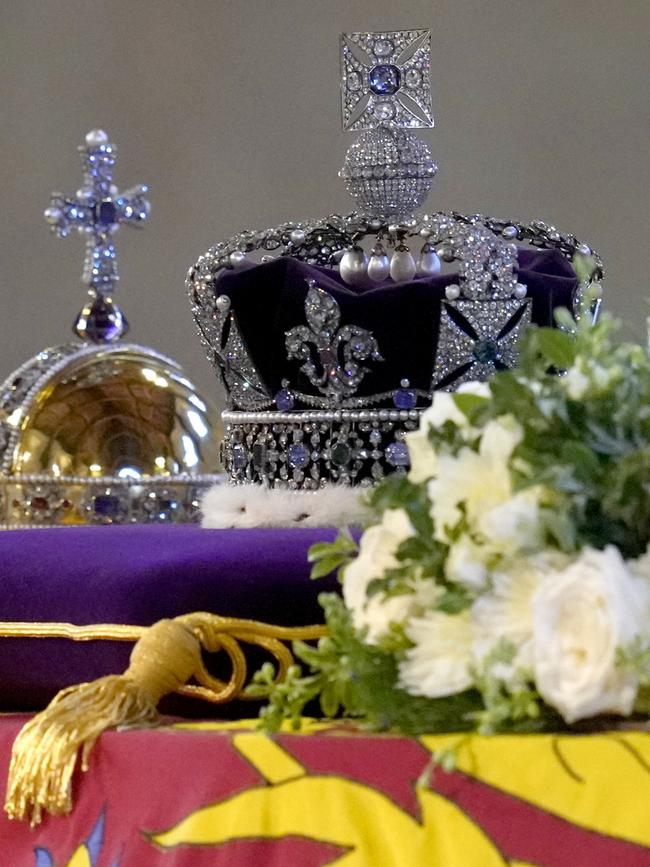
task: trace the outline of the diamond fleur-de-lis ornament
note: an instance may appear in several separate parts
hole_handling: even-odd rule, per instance
[[[289,357],[303,362],[300,368],[312,384],[331,400],[333,405],[339,405],[343,398],[354,393],[369,369],[360,363],[369,359],[383,361],[375,338],[369,331],[354,325],[340,326],[341,312],[338,304],[332,296],[316,285],[315,281],[309,279],[305,307],[305,311],[308,327],[303,325],[292,328],[286,334],[286,346]]]

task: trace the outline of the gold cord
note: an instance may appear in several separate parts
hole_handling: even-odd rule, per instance
[[[276,661],[276,679],[281,681],[294,661],[291,651],[284,643],[293,640],[314,641],[327,635],[326,626],[282,627],[244,619],[223,617],[207,612],[198,612],[159,622],[150,627],[116,624],[79,625],[51,622],[0,622],[0,638],[63,638],[75,641],[135,641],[128,668],[123,675],[112,675],[62,690],[44,711],[36,715],[23,727],[13,746],[5,809],[11,818],[29,818],[33,826],[41,821],[43,811],[66,815],[72,808],[71,781],[79,752],[83,771],[87,770],[90,751],[103,730],[122,725],[149,725],[155,723],[157,705],[164,695],[174,692],[218,704],[247,697],[244,691],[248,677],[247,662],[241,643],[255,645],[265,650]],[[224,652],[230,660],[232,671],[228,682],[223,682],[209,673],[202,659],[202,650],[211,653]]]

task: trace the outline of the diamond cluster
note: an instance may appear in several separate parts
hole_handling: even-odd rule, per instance
[[[381,217],[410,214],[423,204],[431,188],[437,169],[427,145],[411,133],[401,129],[381,128],[367,131],[361,134],[348,150],[340,175],[348,191],[357,201],[363,211]]]
[[[442,305],[439,335],[436,351],[432,386],[434,390],[454,390],[462,383],[471,380],[487,380],[496,372],[513,366],[517,359],[517,344],[523,330],[531,322],[531,310],[530,301],[505,300],[477,301],[462,299],[453,304],[446,302]]]

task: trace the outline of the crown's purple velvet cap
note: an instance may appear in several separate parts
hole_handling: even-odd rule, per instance
[[[428,391],[431,385],[440,317],[441,304],[445,299],[444,287],[459,280],[454,273],[416,279],[408,283],[392,283],[366,289],[358,289],[346,285],[336,271],[309,265],[288,256],[264,264],[245,267],[240,270],[222,272],[215,289],[217,295],[228,295],[253,361],[272,395],[279,390],[283,379],[306,392],[314,392],[313,388],[299,371],[300,362],[286,359],[285,334],[290,328],[305,323],[304,306],[308,279],[312,279],[336,300],[341,310],[341,324],[355,325],[370,330],[377,340],[384,362],[368,363],[369,370],[357,392],[360,397],[394,390],[403,377],[409,379],[412,388]],[[553,309],[570,306],[577,279],[570,262],[557,250],[534,250],[522,248],[519,252],[519,281],[527,286],[532,305],[532,321],[539,326],[553,325]]]

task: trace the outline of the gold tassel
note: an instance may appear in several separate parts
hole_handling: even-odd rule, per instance
[[[87,771],[90,751],[100,734],[108,728],[124,725],[151,723],[155,720],[157,704],[163,696],[182,687],[201,666],[201,645],[190,626],[176,620],[161,620],[145,632],[133,648],[128,669],[123,675],[113,675],[62,690],[45,710],[28,722],[16,738],[12,752],[5,809],[11,818],[29,819],[33,827],[40,822],[43,810],[55,814],[68,814],[72,808],[71,781],[80,749],[82,770]]]

